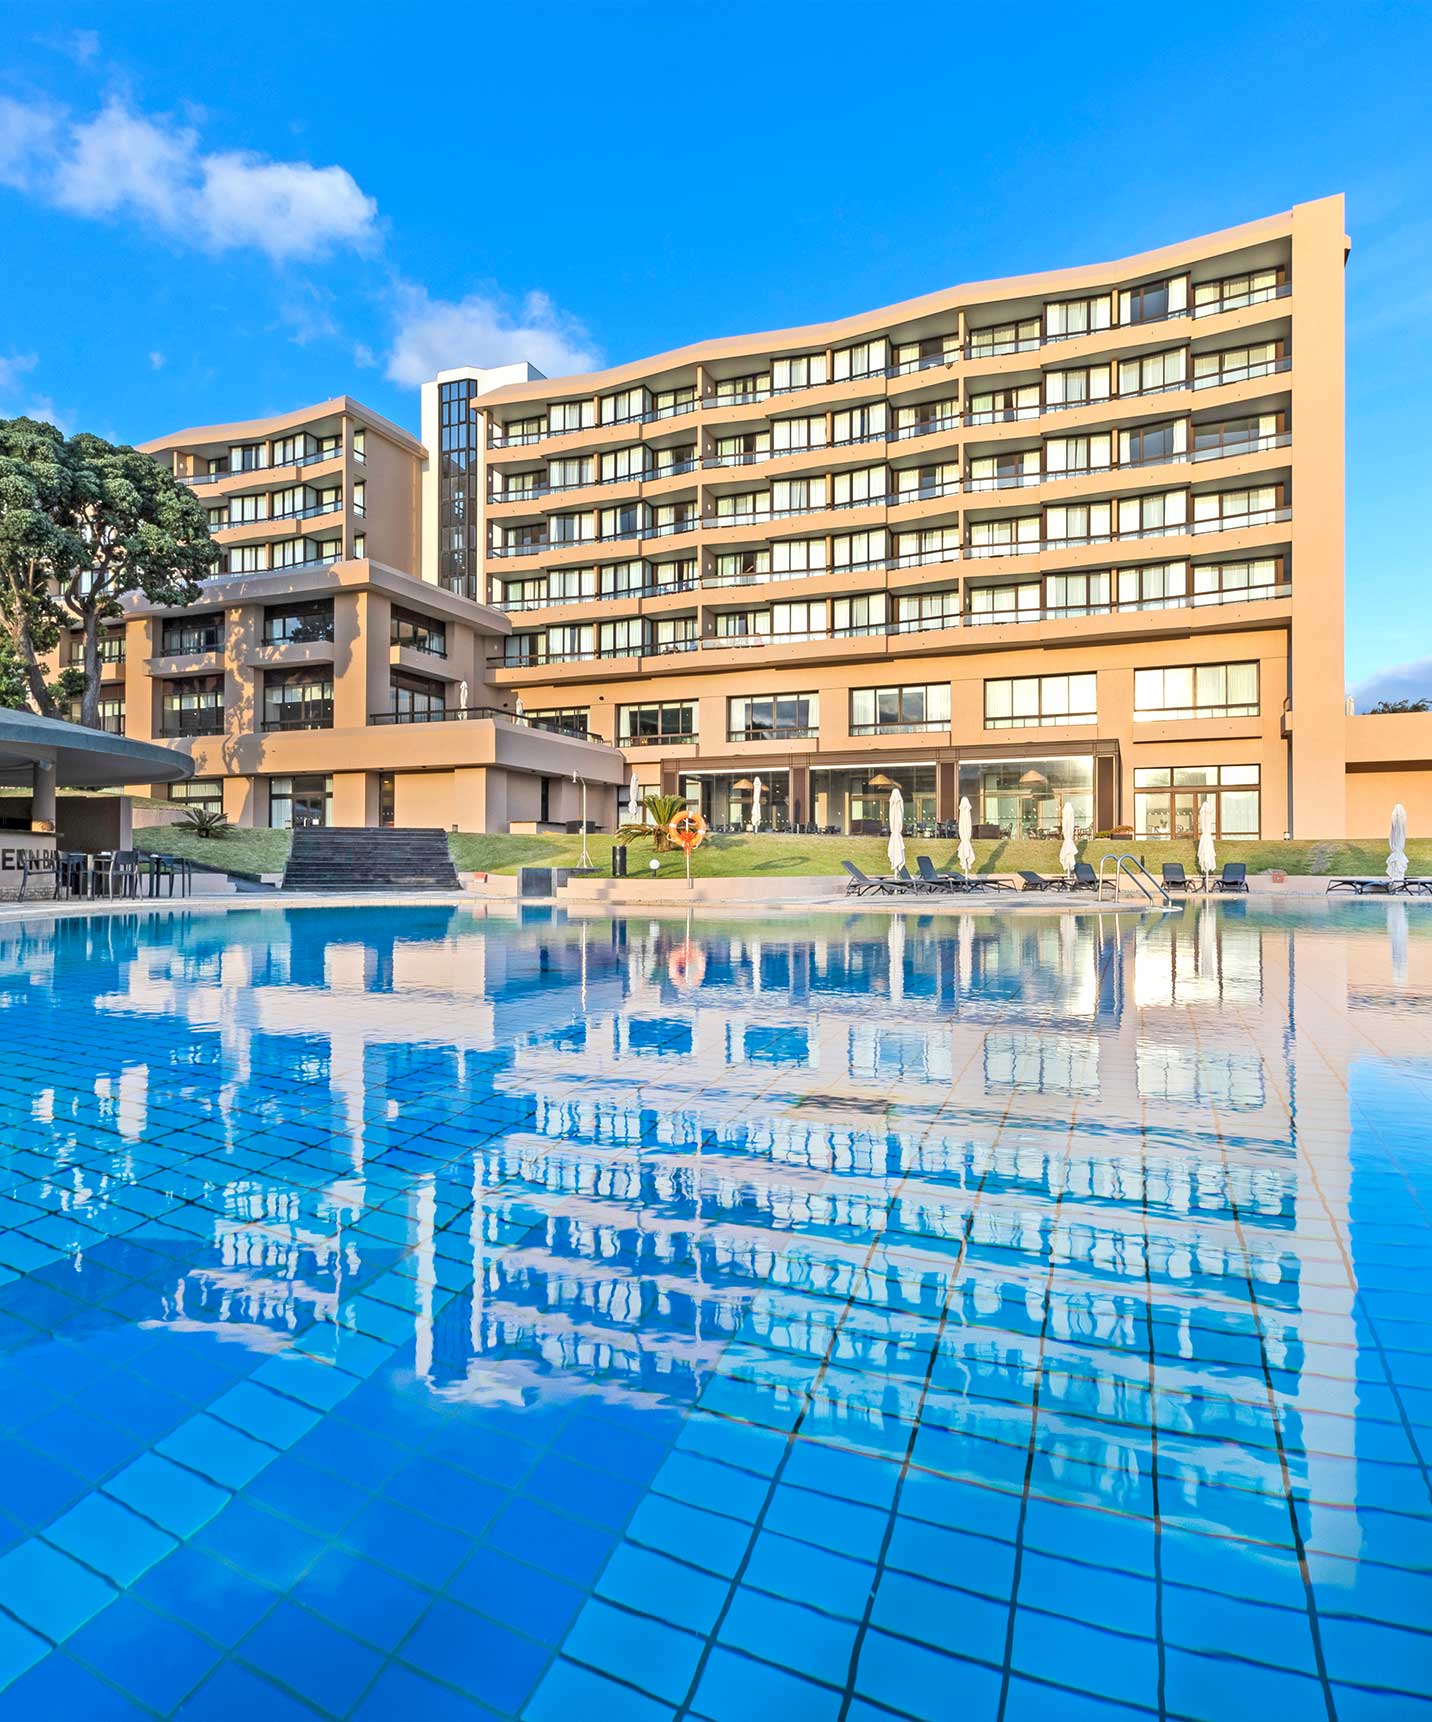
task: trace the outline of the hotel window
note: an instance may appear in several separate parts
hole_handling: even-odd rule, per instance
[[[479,422],[472,409],[478,387],[474,378],[438,384],[439,409],[438,484],[438,582],[444,589],[477,599],[482,589],[479,568],[478,512],[480,504],[477,487],[481,480]],[[494,431],[495,442],[503,439]]]
[[[787,638],[804,640],[825,638],[827,629],[827,613],[825,600],[789,601],[773,603],[771,613],[771,632]]]
[[[1107,502],[1053,505],[1045,510],[1044,539],[1051,545],[1105,541],[1111,536],[1111,505]]]
[[[717,523],[729,523],[768,517],[770,510],[770,493],[765,491],[736,493],[717,497],[715,516]]]
[[[642,618],[625,618],[617,621],[601,623],[598,628],[597,652],[601,658],[641,656],[645,644],[645,628]]]
[[[651,451],[655,476],[663,476],[695,467],[697,451],[695,444],[683,444]]]
[[[354,482],[352,494],[352,503],[354,514],[360,517],[366,515],[366,481],[361,481]],[[335,489],[332,493],[333,499],[332,506],[337,507],[341,502],[341,489]],[[324,492],[325,497],[330,493]]]
[[[1134,677],[1134,722],[1257,716],[1259,712],[1259,667],[1257,661],[1136,670]]]
[[[539,632],[522,632],[509,635],[502,642],[502,663],[507,666],[520,666],[534,664],[542,661],[545,653],[545,636]]]
[[[297,602],[265,608],[262,639],[266,645],[298,643],[331,642],[334,638],[334,611],[332,599]]]
[[[99,633],[97,642],[99,662],[103,665],[112,666],[124,663],[126,658],[125,635],[121,628],[112,628]],[[69,665],[82,665],[84,661],[84,644],[83,635],[77,634],[71,636],[68,642],[66,661]]]
[[[1105,470],[1111,465],[1111,439],[1108,432],[1049,438],[1044,445],[1044,466],[1046,474],[1051,477],[1062,474]]]
[[[168,785],[168,798],[171,803],[187,808],[195,808],[210,813],[221,813],[223,809],[223,784],[220,778],[195,778],[182,783]]]
[[[1118,367],[1120,396],[1127,396],[1160,391],[1185,385],[1188,374],[1188,355],[1186,349],[1179,348],[1120,362]]]
[[[1279,269],[1271,268],[1209,282],[1198,283],[1194,288],[1194,316],[1201,316],[1234,309],[1269,299],[1277,295],[1279,286]]]
[[[589,707],[577,708],[549,708],[525,711],[524,715],[528,724],[535,728],[582,737],[588,734]]]
[[[827,480],[823,477],[779,480],[773,483],[770,501],[773,512],[778,515],[802,514],[824,509],[827,503]]]
[[[1280,414],[1268,413],[1259,415],[1234,418],[1194,427],[1194,455],[1196,460],[1235,456],[1268,446],[1280,433]]]
[[[899,343],[894,347],[894,372],[901,374],[951,363],[959,356],[959,341],[956,332],[950,332],[924,337],[918,340]]]
[[[359,427],[352,432],[352,450],[355,460],[362,462],[366,461],[366,429]]]
[[[685,500],[676,502],[657,504],[650,512],[652,535],[661,536],[695,527],[697,521],[695,501]]]
[[[970,489],[981,490],[1020,486],[1038,481],[1041,475],[1040,453],[1038,448],[973,458],[970,463]]]
[[[804,693],[738,697],[728,699],[728,742],[810,738],[817,733],[819,720],[817,693]]]
[[[884,503],[887,490],[887,472],[883,464],[835,474],[832,480],[832,500],[836,507],[856,506]]]
[[[1120,432],[1120,464],[1125,465],[1145,465],[1168,461],[1184,453],[1187,447],[1187,420],[1176,420]]]
[[[1179,490],[1121,499],[1118,508],[1118,530],[1121,537],[1132,537],[1156,535],[1184,530],[1187,524],[1187,492]]]
[[[228,457],[205,458],[204,465],[204,470],[209,477],[213,478],[228,473]]]
[[[852,690],[850,697],[850,732],[852,736],[925,732],[948,729],[950,724],[950,683],[861,689]]]
[[[1241,765],[1134,768],[1135,836],[1194,838],[1197,834],[1198,812],[1206,799],[1213,805],[1216,839],[1256,839],[1260,834],[1260,769],[1256,765]]]
[[[1118,569],[1118,602],[1121,607],[1152,608],[1179,607],[1187,602],[1188,584],[1188,565],[1184,561]]]
[[[263,727],[265,731],[302,730],[331,728],[333,720],[333,683],[331,665],[320,665],[265,672],[263,692]]]
[[[697,563],[693,557],[649,564],[648,569],[649,589],[662,590],[676,590],[692,588],[697,584]]]
[[[833,442],[838,445],[885,439],[888,429],[888,406],[883,401],[833,414]]]
[[[827,361],[824,352],[776,359],[772,362],[772,385],[775,392],[782,392],[824,384],[827,380]]]
[[[688,742],[696,738],[697,730],[697,706],[695,701],[619,706],[618,711],[618,746]]]
[[[736,404],[764,399],[770,392],[770,374],[754,374],[720,380],[716,384],[714,394],[716,405]]]
[[[917,632],[957,626],[960,621],[959,593],[955,587],[897,596],[895,600],[896,613],[895,632]]]
[[[1194,388],[1203,388],[1263,375],[1275,368],[1279,361],[1278,342],[1270,341],[1195,356],[1193,370]]]
[[[772,574],[771,552],[767,549],[731,552],[718,554],[715,559],[715,584],[736,584],[768,580]]]
[[[648,452],[645,445],[635,445],[604,453],[600,457],[600,476],[603,483],[621,480],[639,480],[645,477],[648,469]],[[567,464],[576,465],[584,463],[573,462]]]
[[[229,504],[229,525],[236,525],[268,519],[268,498],[264,493],[231,498]]]
[[[342,488],[338,484],[319,487],[306,487],[302,506],[305,512],[328,513],[340,508],[342,504]],[[362,499],[359,494],[360,488],[365,491],[365,486],[355,486],[354,506],[356,512],[362,513],[366,510],[358,505]]]
[[[227,505],[220,505],[206,509],[207,523],[211,530],[222,530],[228,526],[228,510]]]
[[[1031,619],[1039,613],[1042,607],[1042,594],[1040,581],[968,587],[970,616],[980,622],[1017,621],[1023,616]]]
[[[661,418],[677,415],[693,409],[695,405],[695,386],[689,384],[658,391],[652,397],[654,417]]]
[[[498,446],[505,444],[522,444],[536,441],[548,434],[548,420],[540,416],[505,421],[500,426],[495,440]],[[565,425],[559,422],[559,415],[566,412],[566,407],[553,408],[551,432],[556,435],[560,430],[583,428],[580,421]],[[475,393],[475,384],[441,385],[442,392],[461,387],[470,387]],[[572,411],[577,414],[585,403],[571,403]],[[474,416],[468,410],[464,416],[470,419]],[[590,416],[586,422],[591,423]]]
[[[547,481],[550,488],[556,490],[577,487],[591,483],[593,478],[593,463],[591,457],[568,457],[552,459],[549,463]],[[602,478],[608,477],[606,462],[617,458],[621,455],[639,451],[619,450],[617,456],[603,455]],[[628,476],[625,472],[619,476]]]
[[[958,558],[960,550],[959,527],[952,525],[896,533],[894,537],[894,555],[897,566],[914,566],[938,563]]]
[[[984,685],[984,725],[985,729],[1093,724],[1096,720],[1096,675],[1092,673],[1013,678],[986,681]]]
[[[771,545],[769,566],[773,574],[811,572],[821,570],[827,567],[827,544],[824,538],[779,540]]]
[[[548,602],[548,584],[545,576],[530,579],[493,582],[494,603],[509,609],[538,607]]]
[[[280,829],[326,827],[331,823],[332,775],[305,774],[269,778],[270,828]]]
[[[550,515],[548,526],[548,540],[552,545],[577,543],[590,541],[593,536],[594,517],[589,511]],[[605,533],[607,516],[613,511],[603,511],[603,529]]]
[[[970,554],[975,557],[1019,553],[1037,548],[1041,538],[1041,517],[1036,514],[1023,517],[971,522],[969,529]]]
[[[920,436],[959,424],[958,406],[953,398],[897,408],[895,436],[897,440]],[[882,415],[881,428],[883,433],[886,421]],[[846,415],[836,415],[838,419]]]
[[[967,422],[975,424],[1010,421],[1037,416],[1040,410],[1040,391],[1038,383],[976,393],[969,396]],[[1071,373],[1055,373],[1052,375],[1067,375]]]
[[[303,485],[296,485],[274,493],[270,499],[269,513],[271,518],[278,519],[295,517],[301,514],[310,503],[315,494]]]
[[[872,593],[839,598],[832,600],[832,635],[840,637],[860,636],[885,633],[887,624],[887,598],[885,593]]]
[[[265,444],[235,445],[230,450],[229,470],[236,473],[263,470],[268,467],[268,452]]]
[[[447,719],[446,686],[442,682],[400,671],[391,671],[390,676],[390,710],[396,723],[441,722]]]
[[[1197,530],[1235,529],[1246,526],[1266,523],[1280,511],[1279,486],[1262,486],[1212,494],[1201,494],[1194,497],[1194,518]]]
[[[574,569],[554,569],[549,571],[547,577],[547,593],[549,601],[553,603],[573,602],[593,597],[596,591],[596,571],[591,568]]]
[[[884,338],[878,338],[837,350],[833,355],[833,380],[837,382],[864,378],[883,374],[888,364],[888,344]]]
[[[338,560],[340,553],[340,540],[317,540],[305,538],[296,538],[275,543],[270,548],[270,564],[272,568],[297,567]]]
[[[1047,339],[1059,339],[1075,337],[1110,328],[1111,304],[1108,294],[1091,297],[1050,303],[1045,306],[1045,334]]]
[[[552,403],[548,409],[547,424],[551,435],[591,428],[595,421],[595,408],[591,399]],[[524,426],[541,426],[542,420],[523,421]],[[603,422],[610,422],[604,414]]]
[[[648,521],[648,510],[644,503],[633,501],[602,509],[599,513],[599,537],[603,540],[636,536],[644,532]]]
[[[648,649],[655,655],[660,655],[696,649],[699,645],[698,618],[694,616],[661,618],[656,620]]]
[[[1120,292],[1120,323],[1125,325],[1159,321],[1186,311],[1188,302],[1188,279],[1184,275],[1148,282]]]
[[[446,623],[394,605],[390,613],[390,644],[438,658],[446,658]]]
[[[900,469],[894,474],[897,501],[912,502],[955,492],[959,490],[959,467],[955,461]]]
[[[598,597],[609,598],[641,594],[649,585],[647,567],[644,561],[637,559],[602,566],[598,571]]]
[[[646,390],[638,389],[618,389],[618,393],[602,395],[602,425],[630,424],[636,418],[645,418],[649,404]]]
[[[591,659],[594,648],[594,628],[589,624],[570,624],[548,627],[545,638],[545,654],[550,661],[582,661]]]
[[[102,697],[97,705],[95,728],[105,733],[120,736],[125,735],[125,698],[111,695]],[[81,702],[73,701],[69,708],[69,720],[77,725],[81,722]]]
[[[1194,604],[1236,601],[1244,597],[1252,599],[1271,596],[1274,589],[1282,584],[1280,562],[1274,558],[1263,558],[1241,562],[1195,565],[1193,572]]]
[[[1110,367],[1106,364],[1059,369],[1046,372],[1044,380],[1045,400],[1048,405],[1070,407],[1105,399],[1109,397]]]
[[[222,734],[224,726],[224,677],[216,675],[172,680],[162,683],[161,732],[164,737],[206,736]]]
[[[1065,574],[1047,576],[1045,608],[1066,613],[1081,614],[1105,610],[1109,606],[1110,574],[1106,571],[1089,573]]]
[[[715,461],[717,465],[741,465],[754,464],[767,456],[772,448],[772,432],[764,431],[717,438]],[[778,447],[804,447],[809,445],[808,430],[810,426],[819,426],[820,436],[815,441],[824,442],[825,418],[776,421],[776,431],[781,434],[783,428],[800,427],[802,436],[808,439],[795,443],[777,442]]]
[[[493,474],[493,481],[497,488],[495,495],[502,500],[514,500],[526,497],[534,497],[555,486],[550,467],[548,473],[531,472],[503,474],[500,469]],[[559,463],[552,463],[554,467]]]
[[[319,446],[316,438],[306,433],[302,433],[275,440],[272,445],[272,464],[277,467],[293,464],[305,459],[311,454],[317,452]]]
[[[715,616],[715,635],[719,638],[744,638],[767,637],[771,634],[771,612],[767,610],[719,611]]]
[[[1033,317],[972,330],[969,337],[970,357],[984,357],[1023,350],[1040,345],[1041,331],[1039,318]]]
[[[223,643],[224,621],[221,613],[165,619],[161,624],[160,653],[166,657],[204,654],[219,651]]]
[[[366,532],[355,532],[353,539],[353,555],[355,559],[362,560],[366,558]]]
[[[869,531],[835,536],[832,548],[832,565],[836,568],[864,568],[883,564],[887,556],[887,536],[884,530]]]

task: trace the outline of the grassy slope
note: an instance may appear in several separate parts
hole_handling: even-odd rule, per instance
[[[156,851],[186,857],[197,866],[249,876],[282,872],[289,852],[289,834],[285,831],[234,828],[217,838],[204,839],[183,825],[137,829],[134,834],[135,847],[146,852]]]

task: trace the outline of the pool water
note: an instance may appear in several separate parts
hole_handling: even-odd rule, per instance
[[[532,1718],[532,1722],[880,1718],[1399,1722],[1432,1712],[1432,906],[1367,903],[1283,913],[1244,902],[1157,916],[1043,913],[570,921],[548,910],[505,921],[446,906],[133,914],[0,924],[0,1718]]]

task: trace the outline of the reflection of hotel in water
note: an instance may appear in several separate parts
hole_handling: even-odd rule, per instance
[[[452,948],[453,911],[432,909],[401,939],[335,911],[329,940],[296,939],[297,916],[186,917],[173,947],[140,944],[133,919],[62,922],[29,943],[8,929],[0,945],[8,1006],[22,1000],[44,1046],[46,1007],[84,1035],[54,977],[66,947],[113,978],[97,1009],[133,1016],[135,1046],[154,1053],[77,1091],[57,1061],[52,1087],[2,1104],[51,1165],[65,1215],[103,1231],[102,1210],[180,1157],[162,1151],[171,1130],[212,1142],[209,1159],[182,1165],[184,1187],[204,1205],[166,1218],[195,1237],[194,1256],[142,1318],[173,1326],[221,1322],[275,1349],[308,1319],[365,1323],[373,1283],[413,1244],[400,1336],[414,1334],[418,1377],[454,1401],[587,1389],[725,1406],[743,1378],[784,1382],[791,1406],[807,1401],[820,1358],[819,1403],[857,1444],[895,1418],[940,1414],[910,1372],[934,1345],[951,1366],[939,1399],[1020,1399],[1037,1376],[1054,1489],[1080,1489],[1081,1465],[1114,1466],[1097,1486],[1106,1503],[1142,1512],[1137,1476],[1118,1477],[1149,1418],[1149,1380],[1162,1392],[1162,1460],[1191,1502],[1210,1472],[1209,1402],[1248,1447],[1219,1446],[1214,1471],[1238,1486],[1267,1459],[1269,1394],[1256,1337],[1261,1322],[1287,1416],[1297,1408],[1305,1271],[1318,1263],[1317,1335],[1354,1341],[1350,1291],[1329,1256],[1349,1189],[1347,1062],[1355,1050],[1424,1055],[1432,944],[1376,917],[1340,942],[1228,907],[1218,916],[820,917],[777,937],[733,923],[709,930],[704,975],[679,922],[530,923]],[[309,988],[331,987],[319,1020]]]

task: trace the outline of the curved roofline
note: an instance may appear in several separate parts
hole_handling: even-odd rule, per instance
[[[118,736],[25,711],[0,709],[0,782],[18,782],[36,764],[54,764],[58,787],[102,788],[140,782],[169,783],[186,780],[194,775],[193,758],[168,747]]]
[[[743,335],[712,338],[602,370],[544,379],[541,383],[517,384],[493,390],[474,401],[476,411],[504,404],[618,387],[656,372],[677,369],[701,362],[844,341],[899,323],[985,301],[1054,296],[1068,289],[1084,290],[1124,283],[1171,267],[1289,237],[1297,210],[1332,202],[1343,204],[1341,193],[1258,220],[1114,260],[1004,278],[982,280],[940,289],[911,299],[834,320]]]
[[[369,425],[421,456],[426,452],[422,443],[409,432],[345,393],[327,400],[280,414],[254,419],[186,428],[134,445],[142,452],[157,454],[190,444],[265,438],[301,428],[312,420],[344,413],[362,418]]]

